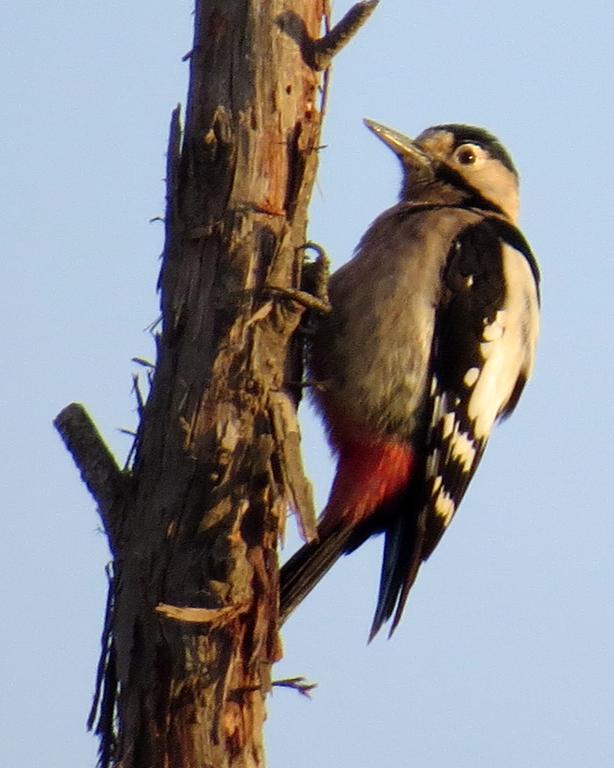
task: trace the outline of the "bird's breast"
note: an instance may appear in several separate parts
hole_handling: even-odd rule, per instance
[[[386,437],[408,440],[420,425],[427,392],[435,314],[441,291],[441,277],[451,243],[460,229],[476,220],[476,213],[445,209],[406,214],[402,204],[382,214],[365,234],[353,259],[331,276],[329,291],[333,312],[322,323],[314,340],[311,361],[312,376],[322,385],[313,393],[329,423],[337,419],[364,430],[369,438]]]

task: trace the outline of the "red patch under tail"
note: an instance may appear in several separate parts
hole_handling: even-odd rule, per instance
[[[405,443],[391,442],[353,442],[340,445],[337,470],[327,505],[318,528],[320,538],[324,538],[337,528],[354,528],[369,517],[377,508],[407,487],[412,473],[414,455],[411,446]]]

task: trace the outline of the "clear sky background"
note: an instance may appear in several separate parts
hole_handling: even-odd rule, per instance
[[[370,220],[395,201],[401,175],[392,154],[361,125],[366,116],[413,135],[438,122],[467,122],[487,127],[503,140],[522,174],[522,227],[543,267],[543,327],[537,369],[513,419],[498,429],[454,523],[421,573],[396,636],[366,645],[379,576],[381,541],[373,541],[339,564],[292,618],[284,631],[285,658],[275,671],[279,677],[302,674],[319,684],[311,702],[290,691],[276,690],[270,702],[267,741],[270,768],[353,766],[456,768],[601,768],[614,765],[614,506],[612,502],[614,217],[613,10],[612,2],[441,2],[382,0],[373,18],[334,65],[319,179],[312,206],[310,237],[326,245],[337,266],[347,259]],[[152,357],[152,341],[145,329],[159,314],[155,289],[163,227],[148,220],[163,213],[165,148],[170,110],[185,97],[192,22],[190,0],[25,2],[6,0],[0,28],[0,142],[3,317],[0,423],[4,434],[0,478],[4,530],[0,540],[2,631],[0,642],[0,765],[18,768],[94,767],[97,743],[83,728],[93,689],[105,595],[106,546],[93,505],[50,422],[72,400],[84,402],[122,461],[131,442],[117,430],[136,424],[131,386],[132,356]],[[318,423],[304,407],[305,458],[322,507],[333,469]],[[339,0],[333,10],[336,19],[352,4]]]

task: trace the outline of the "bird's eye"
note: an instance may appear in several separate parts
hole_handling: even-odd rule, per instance
[[[463,145],[456,150],[455,157],[458,162],[463,165],[471,165],[475,163],[477,159],[477,151],[475,146],[471,145]]]

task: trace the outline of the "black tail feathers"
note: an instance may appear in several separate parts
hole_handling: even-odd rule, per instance
[[[393,523],[390,528],[386,530],[384,550],[378,598],[374,617],[369,636],[369,642],[374,638],[384,623],[390,619],[394,612],[394,618],[389,633],[389,638],[398,625],[410,590],[415,580],[422,561],[425,528],[422,520],[400,515]]]
[[[283,566],[280,572],[280,607],[279,611],[280,623],[284,623],[286,619],[319,582],[345,550],[347,542],[352,534],[352,528],[335,530],[325,538],[305,545],[293,555],[291,559]]]
[[[336,530],[321,540],[304,545],[282,568],[280,574],[280,623],[284,623],[287,618],[324,576],[342,554],[352,551],[374,533],[385,531],[385,544],[377,605],[369,637],[370,642],[385,623],[394,616],[389,635],[393,633],[399,622],[409,593],[424,557],[425,531],[424,509],[412,514],[411,508],[406,513],[389,517],[386,525],[369,523],[356,529],[350,528]]]

